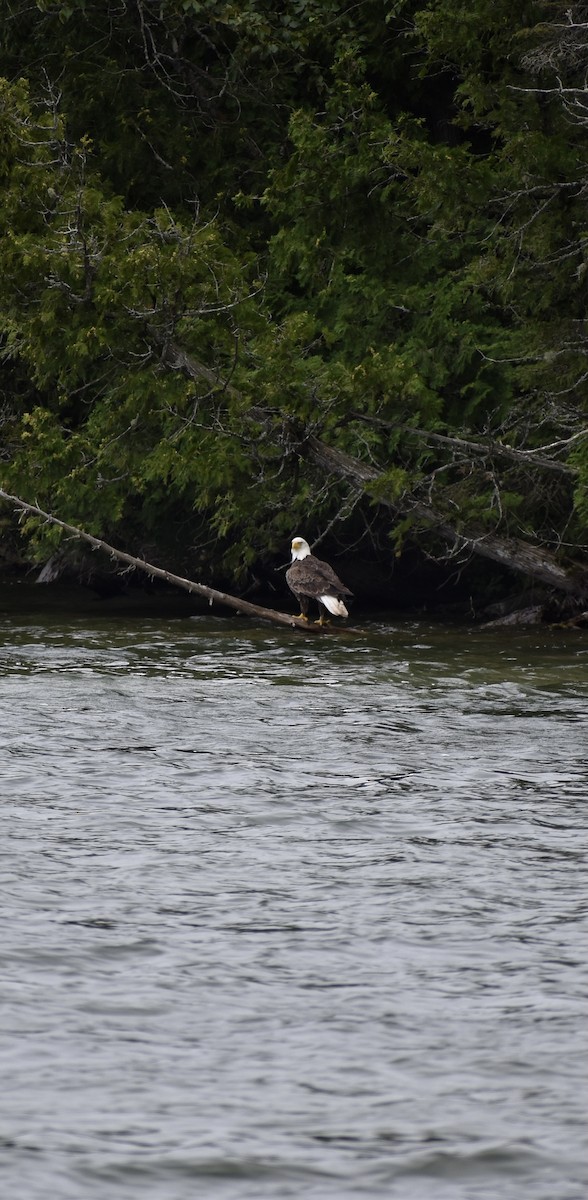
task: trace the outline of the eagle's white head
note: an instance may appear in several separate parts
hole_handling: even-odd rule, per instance
[[[292,561],[301,560],[311,554],[309,543],[306,540],[299,536],[295,536],[291,542]]]

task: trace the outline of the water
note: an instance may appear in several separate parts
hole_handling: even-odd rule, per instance
[[[1,870],[0,1017],[0,1193],[15,1200],[190,1200],[197,1195],[217,1200],[368,1200],[580,1200],[586,1189],[586,918],[588,642],[585,633],[448,631],[417,623],[373,624],[361,635],[317,638],[253,626],[237,619],[120,620],[83,617],[0,617],[3,857]]]

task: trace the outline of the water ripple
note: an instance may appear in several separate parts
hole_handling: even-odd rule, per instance
[[[372,625],[361,636],[309,640],[221,619],[137,622],[20,619],[0,625],[3,857],[0,886],[4,917],[0,975],[2,1076],[0,1180],[5,1194],[28,1200],[62,1199],[191,1200],[196,1193],[225,1200],[387,1198],[410,1200],[579,1200],[586,1187],[585,1159],[586,829],[588,644],[582,634],[449,631],[415,624]]]

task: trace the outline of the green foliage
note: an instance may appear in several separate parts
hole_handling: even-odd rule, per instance
[[[312,535],[331,523],[345,530],[357,519],[357,487],[316,467],[309,448],[314,437],[380,471],[360,506],[368,529],[376,505],[398,506],[397,545],[419,526],[415,513],[426,503],[451,525],[541,539],[552,545],[581,538],[587,511],[586,405],[585,281],[588,258],[585,212],[584,124],[559,96],[554,69],[578,77],[578,49],[558,48],[565,7],[531,0],[379,4],[374,0],[345,9],[330,0],[301,0],[278,8],[267,0],[180,0],[137,6],[91,0],[17,0],[0,17],[0,294],[3,485],[36,498],[65,518],[113,539],[148,537],[164,555],[181,527],[202,561],[239,577],[269,552],[280,556],[296,526]],[[570,450],[570,475],[543,476],[525,463],[552,443]],[[47,553],[56,534],[34,524],[26,527],[38,556]],[[501,444],[523,450],[529,460],[501,457]]]

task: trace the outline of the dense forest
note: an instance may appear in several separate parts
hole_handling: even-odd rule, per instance
[[[227,0],[7,0],[0,13],[0,209],[1,487],[164,567],[251,593],[287,559],[291,536],[300,532],[335,561],[375,566],[384,581],[408,558],[439,563],[455,579],[471,570],[483,594],[531,586],[561,601],[562,611],[585,608],[588,589],[588,327],[585,320],[588,273],[588,5],[526,0],[371,0],[347,5],[328,0]],[[32,518],[19,523],[7,507],[2,513],[3,558],[31,563],[76,553],[57,528]]]

